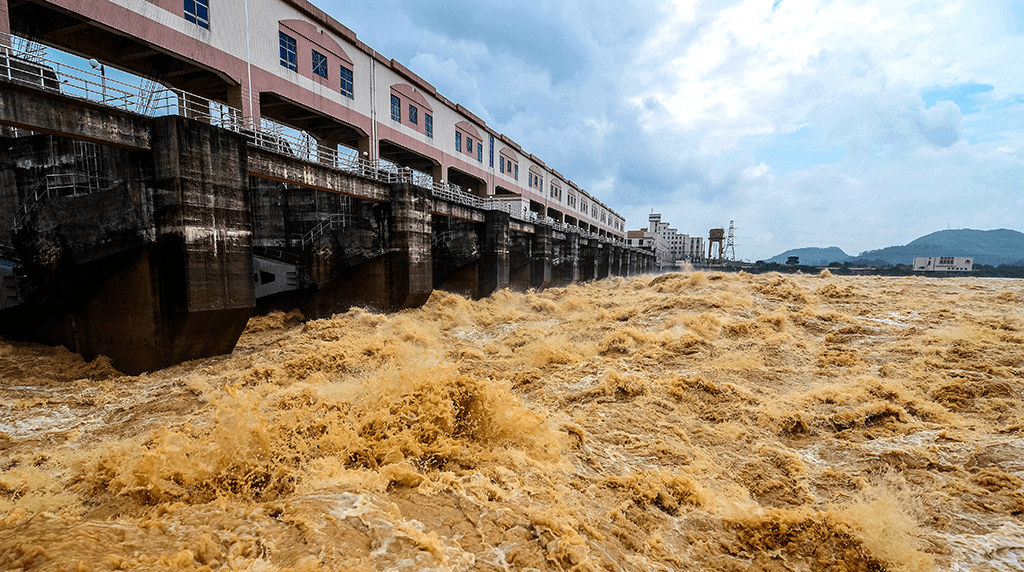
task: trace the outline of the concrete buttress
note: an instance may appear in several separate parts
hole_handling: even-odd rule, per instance
[[[536,225],[533,236],[532,257],[530,276],[530,287],[542,290],[552,283],[552,274],[553,231],[548,227]]]
[[[495,291],[509,286],[510,272],[510,216],[506,212],[490,210],[485,212],[483,243],[478,272],[478,297],[486,297]]]
[[[432,229],[432,198],[429,190],[407,183],[399,183],[391,186],[390,215],[388,219],[388,238],[385,258],[388,305],[387,310],[394,311],[401,309],[421,306],[427,301],[433,289],[431,249]]]

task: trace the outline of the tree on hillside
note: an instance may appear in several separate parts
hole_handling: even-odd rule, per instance
[[[789,265],[798,265],[799,263],[799,257],[797,256],[789,256],[787,259],[786,264]]]

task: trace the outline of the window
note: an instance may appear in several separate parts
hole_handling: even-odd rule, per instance
[[[516,163],[514,166],[514,179],[517,180],[518,180],[518,166]]]
[[[494,165],[494,139],[493,135],[489,135],[489,165],[492,169]]]
[[[456,130],[455,137],[455,142],[456,150],[461,152],[462,150],[462,142],[461,133],[457,131]]]
[[[954,258],[952,257],[940,257],[939,264],[940,265],[952,265],[954,262]]]
[[[427,137],[432,138],[433,136],[433,130],[432,115],[425,113],[424,121],[424,132]]]
[[[500,155],[499,160],[499,171],[503,173],[504,173],[505,168],[505,164],[504,157]]]
[[[352,100],[354,97],[354,92],[353,71],[343,66],[340,69],[340,92]]]
[[[409,123],[414,124],[414,125],[418,124],[418,109],[414,105],[410,104],[408,109],[409,113],[408,118],[409,116]]]
[[[467,142],[466,149],[467,153],[472,154],[473,150],[473,139],[467,136]]]
[[[312,69],[313,73],[326,79],[328,77],[327,66],[327,57],[315,50],[312,50]]]
[[[482,153],[483,147],[481,142],[477,146],[477,158],[478,162],[482,163]]]
[[[184,0],[184,18],[188,21],[206,29],[210,29],[209,14],[209,0]]]
[[[297,71],[297,61],[296,40],[283,32],[279,32],[280,56],[280,64],[288,69],[292,71]]]
[[[391,118],[395,121],[401,122],[401,100],[397,95],[391,94]]]

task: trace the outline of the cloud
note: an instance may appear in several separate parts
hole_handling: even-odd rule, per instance
[[[870,2],[847,0],[702,0],[659,3],[543,0],[529,5],[460,0],[441,5],[403,0],[383,0],[373,5],[321,2],[323,8],[356,31],[373,49],[404,62],[450,98],[460,102],[627,217],[629,228],[644,226],[650,209],[661,212],[677,229],[697,235],[737,220],[737,255],[747,259],[766,258],[790,247],[836,245],[851,253],[905,242],[946,225],[1024,227],[1020,205],[1024,156],[1024,37],[1018,27],[1019,6],[1012,0],[972,3],[959,0]]]

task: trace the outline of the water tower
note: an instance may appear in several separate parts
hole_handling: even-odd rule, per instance
[[[725,239],[725,232],[724,228],[712,228],[709,233],[709,247],[708,254],[709,262],[716,261],[720,263],[723,261],[724,253],[724,248],[723,243]],[[715,255],[715,247],[717,244],[717,258]]]

